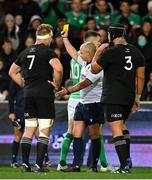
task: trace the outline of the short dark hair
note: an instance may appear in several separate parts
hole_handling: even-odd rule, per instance
[[[83,39],[84,39],[85,42],[86,40],[87,39],[90,37],[95,37],[100,36],[101,38],[101,35],[96,31],[91,30],[87,31],[84,35]]]
[[[122,3],[128,3],[128,5],[131,5],[131,2],[128,0],[120,0],[120,5],[122,5]]]
[[[87,23],[89,23],[87,22],[91,20],[95,21],[95,19],[91,16],[92,17],[87,17],[85,21]]]
[[[109,26],[108,31],[110,35],[112,41],[116,38],[121,37],[125,37],[126,32],[125,28],[123,24],[113,24]]]
[[[143,24],[145,23],[149,23],[152,24],[152,22],[151,18],[148,17],[144,19]]]

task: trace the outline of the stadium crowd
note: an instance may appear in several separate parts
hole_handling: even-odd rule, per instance
[[[144,0],[146,1],[138,0],[112,0],[114,1],[106,0],[74,0],[70,1],[66,0],[13,0],[15,1],[7,0],[2,0],[0,3],[0,17],[1,21],[0,28],[0,102],[8,98],[10,78],[9,79],[8,73],[10,66],[17,56],[23,49],[32,45],[35,41],[35,33],[38,26],[42,23],[46,23],[51,24],[54,28],[54,40],[51,46],[59,58],[63,66],[64,72],[62,85],[66,80],[70,78],[70,57],[66,51],[60,33],[64,24],[69,23],[70,27],[69,38],[74,47],[78,50],[83,40],[82,38],[84,33],[88,30],[95,30],[102,33],[102,29],[107,29],[107,27],[113,23],[121,23],[126,27],[127,41],[140,49],[146,60],[146,74],[144,90],[142,96],[142,100],[152,100],[152,82],[151,78],[152,64],[152,58],[151,54],[152,48],[152,1]]]

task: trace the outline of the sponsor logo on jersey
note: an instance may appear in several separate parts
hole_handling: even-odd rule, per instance
[[[111,118],[122,118],[122,114],[111,114]]]

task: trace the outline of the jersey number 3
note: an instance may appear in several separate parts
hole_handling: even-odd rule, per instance
[[[128,70],[128,71],[132,69],[133,65],[131,59],[133,57],[129,56],[125,56],[126,62],[127,65],[123,67],[127,70]]]
[[[28,55],[27,58],[31,59],[31,61],[28,69],[31,70],[34,62],[35,56],[36,55]]]

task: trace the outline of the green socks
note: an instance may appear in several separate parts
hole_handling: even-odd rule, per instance
[[[65,166],[66,165],[66,161],[68,150],[69,152],[70,145],[73,139],[73,135],[69,133],[68,132],[64,138],[63,142],[62,143],[60,155],[60,164],[61,166]]]
[[[101,145],[100,158],[101,165],[104,167],[107,167],[108,164],[106,158],[104,146],[104,141],[103,136],[100,136]]]

